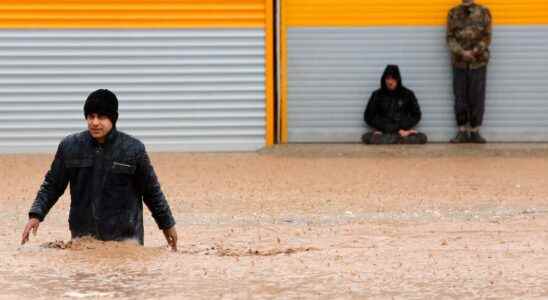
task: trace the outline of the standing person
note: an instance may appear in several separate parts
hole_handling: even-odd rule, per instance
[[[71,202],[69,216],[69,226],[72,238],[88,236],[101,240],[113,240],[118,241],[132,239],[144,244],[143,217],[143,202],[145,203],[172,249],[177,250],[177,235],[174,219],[142,142],[116,129],[116,124],[118,117],[118,100],[114,93],[104,88],[91,93],[85,102],[84,111],[88,129],[82,132],[70,135],[60,142],[54,159],[29,212],[29,220],[22,234],[22,244],[27,243],[31,230],[35,235],[40,224],[70,183]]]
[[[485,106],[486,79],[487,67],[490,56],[489,48],[492,34],[492,20],[490,12],[487,7],[474,3],[474,0],[463,0],[461,4],[453,8],[449,11],[447,23],[447,43],[452,55],[453,75],[453,86],[455,101],[455,111],[458,128],[458,133],[450,142],[455,143],[484,143],[487,141],[480,135],[480,129],[482,125]]]
[[[362,141],[366,144],[423,144],[427,142],[427,138],[425,134],[417,132],[414,128],[419,122],[421,118],[421,112],[420,107],[413,91],[403,86],[399,68],[397,65],[388,65],[385,70],[381,78],[381,87],[372,93],[364,113],[364,121],[372,128],[372,132],[365,133],[362,137]]]

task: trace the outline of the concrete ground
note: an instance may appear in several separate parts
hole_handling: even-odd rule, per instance
[[[32,298],[229,299],[458,299],[466,298],[513,299],[548,299],[548,144],[433,145],[419,146],[372,146],[337,144],[279,146],[254,153],[153,153],[152,159],[177,221],[180,238],[178,253],[169,252],[149,213],[145,213],[145,248],[126,243],[108,243],[86,240],[75,242],[68,250],[42,246],[55,241],[69,239],[67,220],[70,201],[66,194],[60,199],[29,244],[19,247],[20,234],[27,219],[26,215],[53,155],[0,155],[0,238],[0,299]]]

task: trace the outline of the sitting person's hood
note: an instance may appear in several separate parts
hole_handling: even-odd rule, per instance
[[[405,90],[404,86],[402,84],[402,80],[399,68],[397,65],[387,65],[383,74],[381,78],[381,90],[383,93],[392,94],[398,94]],[[395,91],[390,91],[386,85],[385,79],[388,77],[391,77],[397,80],[398,83]]]

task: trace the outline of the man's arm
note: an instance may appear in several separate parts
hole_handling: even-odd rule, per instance
[[[37,194],[37,196],[29,212],[29,217],[35,217],[41,221],[45,218],[49,211],[54,205],[64,192],[69,182],[69,177],[65,166],[63,154],[63,143],[61,143],[58,148],[57,152],[49,170],[46,175],[44,180]]]
[[[482,33],[482,38],[480,42],[475,46],[473,50],[474,56],[478,57],[482,56],[485,51],[487,51],[490,46],[492,38],[492,19],[490,11],[486,8],[484,10],[483,22],[484,24],[484,29]]]
[[[406,130],[410,130],[418,124],[421,119],[422,114],[419,106],[418,101],[414,93],[410,91],[409,98],[409,102],[406,108],[406,113],[400,122],[400,128]]]
[[[24,244],[29,240],[29,236],[31,229],[35,236],[40,222],[44,220],[49,211],[64,192],[68,184],[69,177],[64,164],[63,149],[63,143],[61,142],[58,148],[54,159],[49,170],[46,175],[29,212],[29,220],[23,232],[21,243]]]
[[[464,50],[457,40],[455,35],[456,27],[454,23],[454,10],[450,10],[448,14],[447,21],[447,27],[446,38],[447,44],[451,52],[456,55],[462,56],[464,52]]]
[[[173,217],[168,203],[161,189],[161,187],[146,151],[144,149],[138,160],[138,172],[139,180],[142,185],[143,197],[143,201],[151,212],[154,219],[158,226],[163,232],[168,243],[175,252],[177,249],[177,234],[175,228],[175,221]]]
[[[367,105],[367,107],[364,113],[364,121],[371,127],[384,133],[390,133],[397,132],[398,128],[398,124],[389,119],[379,114],[379,110],[377,104],[376,93],[374,92],[371,97]]]

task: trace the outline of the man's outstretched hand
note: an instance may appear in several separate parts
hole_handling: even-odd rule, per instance
[[[167,242],[170,246],[172,250],[173,251],[177,251],[177,233],[174,225],[173,227],[166,229],[163,230],[163,232]]]
[[[22,236],[21,245],[22,245],[29,241],[29,236],[32,229],[32,231],[34,236],[36,236],[37,232],[38,229],[40,224],[40,220],[36,218],[30,218],[25,227]]]

